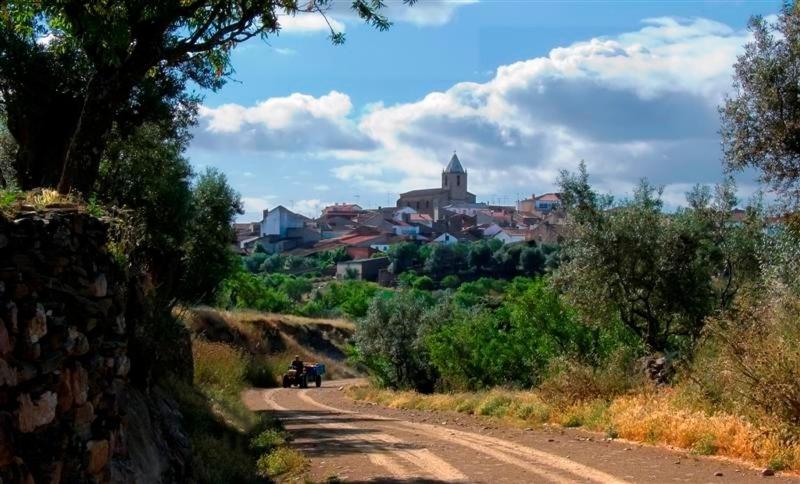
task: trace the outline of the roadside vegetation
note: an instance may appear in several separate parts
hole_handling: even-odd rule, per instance
[[[196,455],[198,479],[209,483],[286,481],[301,477],[307,466],[307,459],[289,446],[290,436],[283,431],[279,423],[266,414],[249,409],[242,400],[242,392],[253,387],[265,388],[278,386],[283,371],[296,353],[305,361],[318,361],[326,364],[326,378],[345,378],[357,376],[356,372],[343,363],[347,341],[352,335],[353,325],[343,320],[317,320],[294,316],[265,314],[253,311],[220,311],[206,306],[194,309],[175,311],[175,316],[182,321],[192,336],[192,351],[194,366],[194,378],[192,386],[178,380],[170,382],[181,407]]]

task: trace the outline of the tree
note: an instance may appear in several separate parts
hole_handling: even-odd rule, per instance
[[[488,244],[484,241],[481,241],[471,244],[467,258],[467,262],[469,269],[474,271],[479,274],[490,266],[492,258],[492,251]]]
[[[235,215],[243,213],[239,195],[228,184],[225,175],[214,169],[208,168],[199,178],[192,191],[193,215],[189,223],[190,233],[185,247],[184,258],[186,271],[181,290],[180,296],[183,301],[191,302],[208,301],[213,299],[215,291],[220,282],[232,272],[238,264],[230,247],[233,234],[231,224]]]
[[[423,392],[432,392],[436,379],[436,372],[429,360],[428,353],[425,347],[425,338],[431,328],[440,322],[443,315],[435,309],[426,312],[427,305],[420,300],[417,293],[410,291],[399,291],[391,297],[376,297],[371,303],[365,317],[356,322],[355,343],[359,361],[366,366],[382,385],[402,389],[413,389]]]
[[[401,274],[418,263],[419,256],[419,249],[416,244],[409,242],[401,242],[401,243],[390,246],[387,255],[391,262],[391,270],[396,275]]]
[[[714,238],[713,225],[699,223],[693,210],[671,216],[663,214],[660,192],[643,180],[632,199],[611,211],[600,210],[597,201],[601,199],[586,189],[587,183],[573,183],[576,177],[562,176],[562,189],[567,200],[576,201],[567,205],[572,225],[564,248],[567,262],[561,266],[557,280],[588,321],[604,324],[610,321],[620,320],[643,341],[650,351],[659,352],[679,349],[686,344],[693,345],[702,330],[706,316],[719,306],[719,294],[715,290],[715,278],[724,271],[723,258],[719,257],[721,240]],[[584,174],[577,178],[588,179]]]
[[[520,254],[520,268],[522,273],[529,276],[540,274],[544,272],[546,257],[538,247],[525,247]]]
[[[456,257],[454,251],[450,245],[436,244],[431,250],[430,255],[425,262],[424,271],[434,279],[439,280],[446,275],[454,271],[456,263]]]
[[[11,0],[0,5],[0,95],[10,131],[19,146],[16,161],[17,174],[23,188],[56,187],[64,194],[74,188],[86,194],[93,188],[102,156],[115,123],[122,125],[124,133],[146,121],[174,118],[192,106],[194,100],[184,92],[188,82],[210,90],[220,88],[231,71],[230,54],[236,46],[254,37],[265,38],[280,31],[279,14],[324,13],[334,0],[319,0],[302,4],[292,0],[100,0],[89,2],[78,0]],[[387,29],[391,23],[381,14],[382,2],[373,0],[354,0],[352,6],[358,16],[381,31]],[[331,31],[333,43],[343,43],[343,34]]]
[[[753,39],[745,48],[734,67],[734,93],[720,109],[722,121],[721,131],[726,165],[730,170],[740,170],[750,166],[760,170],[762,179],[793,205],[800,202],[800,107],[800,14],[799,3],[786,2],[775,24],[771,24],[761,17],[753,17],[750,22]]]

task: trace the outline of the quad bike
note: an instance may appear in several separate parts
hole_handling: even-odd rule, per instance
[[[307,388],[312,381],[316,387],[320,387],[322,383],[322,376],[325,372],[325,365],[320,363],[304,365],[304,369],[301,373],[296,369],[290,366],[289,368],[283,376],[282,382],[283,388],[288,388],[292,386],[297,386],[300,388]]]

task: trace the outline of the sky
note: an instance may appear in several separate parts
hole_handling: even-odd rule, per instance
[[[602,192],[625,198],[643,177],[664,188],[663,197],[668,208],[683,205],[685,192],[696,183],[714,184],[723,177],[717,107],[732,90],[732,67],[748,39],[747,22],[751,15],[775,15],[781,1],[646,1],[420,0],[411,8],[396,0],[385,0],[393,27],[380,33],[354,17],[341,0],[328,13],[328,22],[347,35],[345,45],[331,45],[326,20],[317,14],[283,17],[281,34],[264,41],[255,38],[236,48],[232,57],[233,79],[217,92],[206,92],[188,155],[197,171],[211,165],[222,170],[241,195],[246,213],[239,220],[258,220],[262,210],[280,205],[313,217],[328,203],[355,202],[365,207],[393,206],[402,191],[439,186],[441,171],[455,150],[469,174],[469,189],[480,201],[509,204],[532,195],[555,191],[560,170],[575,170],[582,159],[586,162],[593,185]],[[737,175],[741,198],[746,198],[759,189],[752,172]]]

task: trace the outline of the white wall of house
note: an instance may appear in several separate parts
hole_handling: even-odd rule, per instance
[[[302,228],[304,225],[304,219],[298,215],[281,206],[269,212],[261,224],[261,235],[275,235],[285,237],[289,228]]]
[[[410,207],[406,206],[398,209],[393,213],[393,219],[396,221],[403,221],[403,215],[406,214],[408,215],[415,214],[418,212],[416,210]]]
[[[522,235],[514,235],[502,230],[493,237],[496,239],[501,240],[504,244],[508,244],[520,242],[524,242],[526,238]]]
[[[448,233],[444,233],[434,239],[433,242],[441,244],[448,245],[458,244],[460,240]]]

